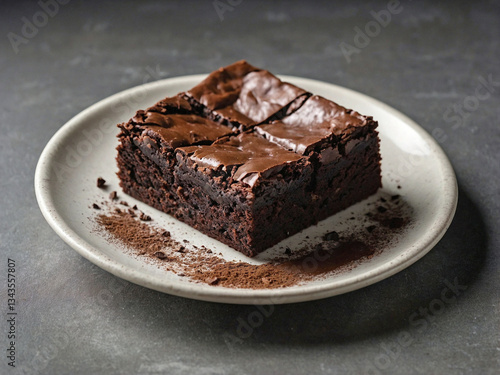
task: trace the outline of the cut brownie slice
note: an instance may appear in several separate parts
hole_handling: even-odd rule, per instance
[[[126,123],[118,125],[122,131],[118,136],[120,140],[117,159],[119,169],[118,176],[124,192],[155,207],[160,208],[158,204],[168,204],[168,211],[176,207],[178,198],[173,188],[174,179],[173,172],[175,161],[175,151],[176,147],[200,144],[210,144],[217,139],[231,133],[231,129],[223,125],[214,122],[193,113],[190,104],[178,96],[171,98],[164,99],[146,110],[139,110],[133,118]],[[167,211],[167,206],[162,210]]]
[[[307,214],[311,203],[309,190],[312,179],[312,166],[307,159],[297,154],[286,150],[262,138],[250,133],[243,133],[237,136],[223,138],[211,145],[184,147],[177,149],[177,164],[175,168],[175,182],[182,200],[173,215],[212,237],[216,238],[248,256],[253,256],[308,225],[313,221]]]
[[[256,68],[244,61],[240,61],[212,73],[202,82],[187,92],[185,96],[195,108],[213,120],[236,128],[247,129],[253,125],[281,117],[296,110],[310,94],[304,90],[293,85],[282,81],[268,71]]]
[[[256,127],[255,131],[270,141],[299,154],[308,156],[315,167],[313,186],[313,193],[316,199],[317,211],[313,214],[320,220],[337,212],[375,193],[381,185],[380,170],[380,159],[378,134],[376,130],[378,123],[371,118],[345,108],[331,101],[319,96],[312,96],[296,112],[278,121]]]

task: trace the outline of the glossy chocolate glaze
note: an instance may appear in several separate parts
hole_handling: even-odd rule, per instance
[[[240,61],[212,73],[202,82],[187,92],[187,94],[227,121],[238,122],[246,126],[257,124],[266,120],[301,96],[306,95],[306,91],[291,84],[283,82],[268,71],[259,69],[252,66],[244,61]]]
[[[148,111],[138,111],[133,120],[144,129],[142,136],[149,136],[153,133],[161,137],[164,143],[173,148],[190,145],[204,143],[210,143],[223,136],[231,133],[231,129],[227,127],[204,118],[197,115],[189,114],[170,114]],[[153,106],[150,110],[156,109]]]
[[[176,96],[172,97],[168,97],[161,100],[153,106],[146,110],[150,112],[169,113],[173,113],[178,114],[183,113],[187,114],[192,112],[192,107],[189,102],[182,97],[180,93]]]
[[[304,104],[296,111],[280,120],[267,124],[261,125],[256,127],[256,131],[270,141],[280,145],[285,148],[303,155],[307,154],[318,144],[328,139],[333,139],[343,137],[349,134],[357,128],[365,126],[371,118],[356,113],[320,96],[315,95],[306,100]]]
[[[280,171],[286,165],[297,161],[301,159],[300,155],[290,152],[264,139],[249,133],[243,133],[237,136],[223,138],[209,146],[192,146],[178,149],[186,154],[199,166],[207,168],[216,169],[220,167],[231,167],[235,166],[233,178],[238,181],[242,181],[251,186],[255,184],[259,176],[266,178]]]
[[[212,73],[195,87],[188,91],[188,94],[210,109],[214,110],[224,108],[233,104],[238,99],[243,83],[243,78],[251,72],[261,70],[249,64],[245,60],[241,60],[226,67],[222,67]]]

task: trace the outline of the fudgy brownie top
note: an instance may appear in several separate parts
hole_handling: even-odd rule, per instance
[[[186,154],[190,159],[194,163],[200,167],[215,170],[225,169],[235,181],[241,181],[250,186],[254,186],[260,177],[267,178],[278,173],[286,166],[296,162],[301,159],[300,155],[286,150],[262,138],[250,133],[243,133],[236,136],[222,138],[211,145],[194,146],[179,148],[178,150]]]
[[[198,144],[205,142],[211,142],[225,135],[229,134],[231,130],[225,126],[216,123],[196,115],[185,115],[181,114],[167,115],[151,112],[144,113],[144,121],[143,125],[147,135],[151,131],[156,133],[161,137],[163,142],[173,148],[189,145]]]
[[[193,113],[193,109],[189,102],[182,97],[182,93],[172,97],[168,97],[161,100],[151,107],[146,110],[149,112],[154,112],[174,114],[189,114]]]
[[[231,129],[223,125],[219,124],[195,114],[185,114],[192,108],[188,108],[182,100],[178,101],[173,98],[168,98],[161,101],[154,106],[145,111],[138,111],[131,121],[137,125],[143,130],[140,141],[146,141],[150,137],[160,137],[163,144],[168,146],[174,149],[178,147],[204,143],[210,143],[221,137],[231,133]],[[177,107],[171,107],[179,103]]]
[[[268,71],[256,68],[244,61],[240,61],[212,73],[202,82],[186,93],[221,117],[232,122],[238,122],[244,126],[254,125],[263,122],[298,98],[307,94],[306,91],[291,84],[283,82]]]
[[[296,111],[280,120],[268,124],[260,125],[255,128],[256,132],[262,135],[271,142],[278,144],[287,149],[303,155],[306,155],[323,143],[334,141],[350,134],[358,128],[366,125],[372,119],[356,112],[345,108],[335,103],[320,96],[315,95],[306,100],[304,104]]]
[[[226,67],[222,67],[208,75],[205,79],[192,89],[188,91],[188,94],[206,106],[211,109],[217,109],[226,107],[231,105],[237,100],[243,84],[243,78],[251,72],[262,70],[249,64],[245,61],[241,60]]]

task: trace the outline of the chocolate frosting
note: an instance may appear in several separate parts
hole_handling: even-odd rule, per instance
[[[249,72],[261,70],[241,60],[226,67],[222,67],[208,75],[209,76],[192,89],[188,91],[188,94],[210,109],[213,110],[224,108],[233,104],[238,99],[243,83],[243,79]]]
[[[169,113],[175,113],[177,114],[182,113],[187,114],[192,112],[192,108],[189,102],[181,96],[181,93],[176,96],[172,97],[168,97],[160,101],[153,106],[146,110],[152,112]]]
[[[256,127],[256,131],[270,141],[280,145],[285,148],[303,155],[308,153],[316,146],[327,139],[344,136],[349,134],[358,127],[365,126],[371,118],[362,115],[337,104],[320,96],[315,95],[308,99],[298,110],[278,121]]]
[[[254,186],[260,176],[266,178],[280,171],[284,167],[288,164],[298,161],[301,157],[294,153],[287,151],[280,147],[264,139],[249,133],[243,133],[236,136],[223,138],[209,146],[194,146],[181,148],[179,149],[188,155],[197,164],[202,167],[213,169],[217,169],[220,167],[237,167],[232,170],[234,180],[245,182],[247,185]]]
[[[246,126],[256,124],[264,121],[302,95],[306,94],[306,91],[288,83],[283,82],[268,71],[257,69],[244,61],[240,61],[212,73],[203,81],[187,93],[215,113],[232,122],[236,121]]]
[[[211,142],[223,136],[231,133],[231,129],[227,127],[196,115],[182,114],[167,114],[148,111],[149,112],[139,111],[134,118],[135,122],[144,128],[143,136],[149,135],[153,132],[161,137],[164,143],[168,145],[172,148],[202,143]]]
[[[244,78],[240,94],[233,106],[235,110],[243,114],[249,118],[255,123],[259,123],[265,120],[286,106],[298,97],[306,93],[306,91],[288,83],[283,82],[268,71],[259,71],[247,74]]]

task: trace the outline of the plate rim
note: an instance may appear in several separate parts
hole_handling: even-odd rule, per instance
[[[403,113],[379,100],[360,92],[334,84],[314,79],[285,75],[277,75],[281,78],[298,85],[302,83],[322,86],[328,90],[333,88],[338,92],[353,95],[380,108],[401,120],[419,135],[431,149],[432,154],[436,155],[443,174],[443,180],[446,185],[448,194],[440,208],[443,212],[435,217],[433,229],[421,239],[413,244],[402,254],[403,258],[394,265],[394,260],[387,262],[352,279],[348,279],[333,288],[330,284],[303,286],[299,289],[289,288],[267,289],[249,289],[216,287],[195,283],[184,283],[177,285],[162,283],[150,276],[110,258],[94,246],[87,242],[68,226],[58,213],[46,182],[50,173],[51,154],[55,152],[56,147],[90,114],[99,110],[118,99],[126,97],[139,90],[153,90],[158,87],[185,83],[190,80],[199,81],[206,77],[206,73],[168,78],[140,85],[124,90],[100,100],[77,114],[58,129],[44,148],[37,163],[34,179],[35,195],[44,218],[61,239],[82,256],[102,269],[116,276],[136,284],[165,293],[188,298],[213,302],[240,304],[276,304],[304,302],[339,295],[371,285],[395,274],[408,267],[426,255],[441,239],[451,224],[456,210],[458,199],[458,186],[454,170],[447,156],[434,138],[423,128]]]

